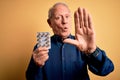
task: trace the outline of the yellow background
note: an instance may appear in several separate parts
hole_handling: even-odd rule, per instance
[[[70,8],[73,16],[74,11],[80,6],[86,8],[91,14],[93,18],[94,25],[96,33],[96,42],[98,46],[102,49],[104,49],[109,57],[113,62],[115,66],[115,71],[108,75],[109,76],[103,77],[97,76],[89,72],[91,80],[120,80],[120,58],[120,33],[120,5],[120,1],[118,0],[0,0],[0,80],[25,80],[25,72],[27,68],[31,55],[34,44],[35,46],[36,40],[36,32],[41,31],[47,31],[52,33],[52,31],[49,27],[46,20],[47,20],[47,12],[50,7],[56,2],[66,2]],[[72,34],[74,34],[74,23],[73,26]]]

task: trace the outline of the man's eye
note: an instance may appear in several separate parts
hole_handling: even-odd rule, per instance
[[[61,18],[59,17],[54,18],[57,20]]]

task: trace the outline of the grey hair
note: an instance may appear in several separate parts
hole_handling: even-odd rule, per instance
[[[54,9],[57,5],[62,5],[68,8],[70,12],[70,9],[69,8],[65,3],[59,2],[55,4],[49,9],[48,14],[48,19],[52,18]]]

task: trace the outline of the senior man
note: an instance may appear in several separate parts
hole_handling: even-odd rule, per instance
[[[37,47],[37,44],[34,48],[30,62],[28,68],[26,72],[26,79],[29,80],[90,80],[88,73],[88,68],[92,73],[93,73],[100,76],[104,76],[107,75],[114,70],[114,66],[112,62],[106,55],[105,51],[101,50],[97,45],[96,47],[95,38],[95,32],[93,26],[91,17],[87,10],[83,8],[79,8],[75,11],[74,15],[75,29],[75,36],[71,35],[72,19],[70,10],[66,4],[62,3],[55,3],[49,10],[48,15],[48,19],[47,21],[50,27],[51,28],[52,28],[54,34],[55,35],[51,36],[51,49],[49,49],[45,47]]]

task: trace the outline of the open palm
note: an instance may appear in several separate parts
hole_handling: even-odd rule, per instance
[[[74,14],[75,28],[75,40],[69,39],[65,39],[64,42],[72,44],[78,47],[78,49],[86,53],[93,53],[91,52],[95,51],[96,47],[95,40],[95,32],[93,28],[93,23],[92,25],[91,17],[90,16],[84,8],[82,9],[83,8],[78,8],[78,9]]]

